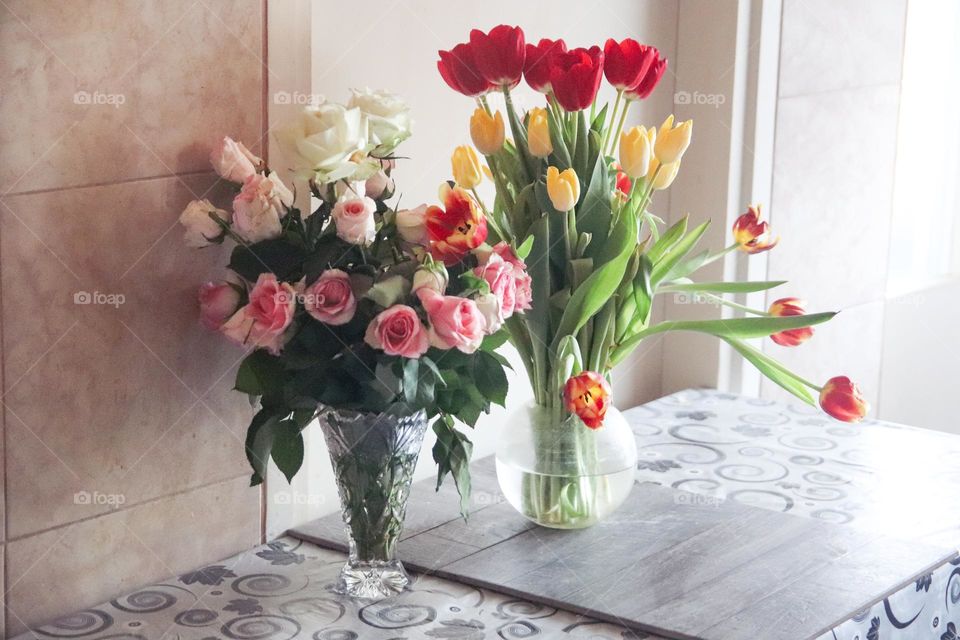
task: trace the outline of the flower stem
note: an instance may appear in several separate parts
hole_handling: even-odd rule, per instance
[[[623,89],[618,89],[617,92],[609,123],[612,126],[607,126],[601,147],[602,153],[606,154],[606,150],[610,139],[613,128],[612,124],[616,121],[616,115],[622,99],[623,93]]]

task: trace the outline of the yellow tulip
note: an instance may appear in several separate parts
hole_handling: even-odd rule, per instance
[[[533,108],[529,111],[528,130],[528,146],[532,155],[539,158],[544,158],[550,155],[553,151],[552,142],[550,136],[547,111],[543,108]]]
[[[476,188],[482,181],[483,177],[483,173],[479,158],[474,148],[463,144],[455,149],[451,158],[452,171],[454,179],[457,185],[468,190]]]
[[[680,159],[690,144],[693,124],[691,119],[674,126],[674,116],[670,114],[661,126],[657,135],[654,147],[654,152],[658,160],[665,165],[676,161]]]
[[[650,163],[650,168],[646,176],[648,182],[652,181],[651,188],[657,191],[667,189],[673,182],[678,172],[681,163],[681,159],[669,164],[663,165],[658,174],[656,169],[661,166],[658,160],[654,159]]]
[[[560,212],[567,212],[574,208],[580,196],[580,185],[576,172],[571,167],[561,172],[553,165],[547,168],[546,181],[548,195],[555,209]]]
[[[503,118],[499,111],[490,116],[483,108],[476,108],[470,120],[470,131],[472,140],[477,149],[484,155],[491,155],[497,152],[502,148],[505,138],[505,131]]]
[[[650,140],[644,127],[636,126],[622,133],[620,138],[619,155],[620,164],[624,172],[632,179],[636,179],[646,175],[650,164],[651,152]]]

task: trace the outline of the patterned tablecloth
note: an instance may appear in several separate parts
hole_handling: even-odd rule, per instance
[[[812,409],[700,390],[681,392],[625,412],[637,436],[640,456],[636,479],[690,491],[689,500],[708,501],[732,500],[858,527],[879,527],[889,535],[956,546],[960,539],[960,437],[879,422],[850,426],[831,421]],[[412,590],[391,601],[363,606],[330,591],[344,556],[287,537],[235,557],[144,589],[19,636],[17,640],[59,638],[284,640],[303,637],[315,640],[516,639],[533,637],[608,640],[653,638],[575,615],[431,576],[416,576]],[[960,640],[960,563],[939,568],[822,636],[821,640]],[[778,638],[775,620],[771,620],[770,638]]]

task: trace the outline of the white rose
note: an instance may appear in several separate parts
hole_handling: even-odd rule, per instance
[[[502,315],[500,302],[495,294],[490,293],[475,297],[475,302],[486,322],[486,333],[489,335],[495,333],[502,327],[504,320]]]
[[[364,196],[355,196],[351,194],[339,200],[333,209],[332,215],[336,228],[337,235],[344,241],[352,244],[365,245],[369,244],[375,239],[376,231],[374,213],[376,209],[376,203],[371,199]]]
[[[328,103],[317,106],[308,106],[299,115],[297,119],[279,131],[277,137],[287,158],[294,163],[294,169],[300,177],[324,183],[352,177],[357,171],[362,160],[368,144],[368,132],[366,119],[359,108],[347,108],[340,104]]]
[[[387,155],[411,134],[411,122],[408,105],[399,97],[385,90],[372,91],[369,89],[359,90],[354,89],[348,106],[359,108],[366,117],[369,124],[370,144],[374,146],[372,153],[377,156]]]
[[[388,195],[392,193],[394,188],[394,182],[392,178],[387,176],[385,172],[381,170],[368,179],[365,184],[365,194],[370,198],[379,199],[386,194]]]
[[[413,209],[405,210],[401,210],[396,213],[396,224],[397,230],[402,239],[413,244],[426,245],[429,239],[426,224],[426,219],[427,205],[423,204]]]
[[[424,288],[432,290],[444,295],[449,282],[449,275],[444,265],[440,262],[433,262],[431,265],[422,267],[415,272],[411,292],[415,294],[419,290]]]
[[[229,137],[224,137],[216,147],[211,151],[210,162],[217,173],[223,178],[238,183],[243,183],[247,178],[255,173],[256,169],[262,165],[263,161],[252,153],[241,143],[235,141]]]
[[[280,221],[286,214],[287,208],[293,204],[293,194],[280,180],[274,171],[267,176],[256,174],[246,180],[241,191],[235,198],[233,203],[235,232],[247,241],[253,243],[280,236],[282,229]]]
[[[230,218],[229,213],[214,206],[207,199],[191,201],[179,216],[179,221],[185,228],[184,239],[189,246],[198,247],[204,247],[210,245],[223,234],[223,228],[209,216],[212,214],[229,225]]]

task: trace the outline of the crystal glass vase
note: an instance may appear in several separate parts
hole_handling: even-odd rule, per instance
[[[426,414],[422,411],[409,415],[392,415],[321,408],[317,418],[324,433],[341,500],[342,514],[349,541],[349,557],[339,576],[335,590],[339,593],[367,600],[382,599],[402,592],[410,582],[403,566],[396,556],[398,542],[402,531],[411,482],[428,423]]]
[[[499,486],[510,504],[523,515],[541,526],[564,529],[586,528],[606,518],[621,505],[630,492],[634,483],[637,458],[636,441],[631,429],[621,413],[611,406],[608,410],[603,425],[597,429],[589,429],[576,416],[568,415],[559,408],[530,404],[516,410],[508,419],[496,452],[496,467]]]

